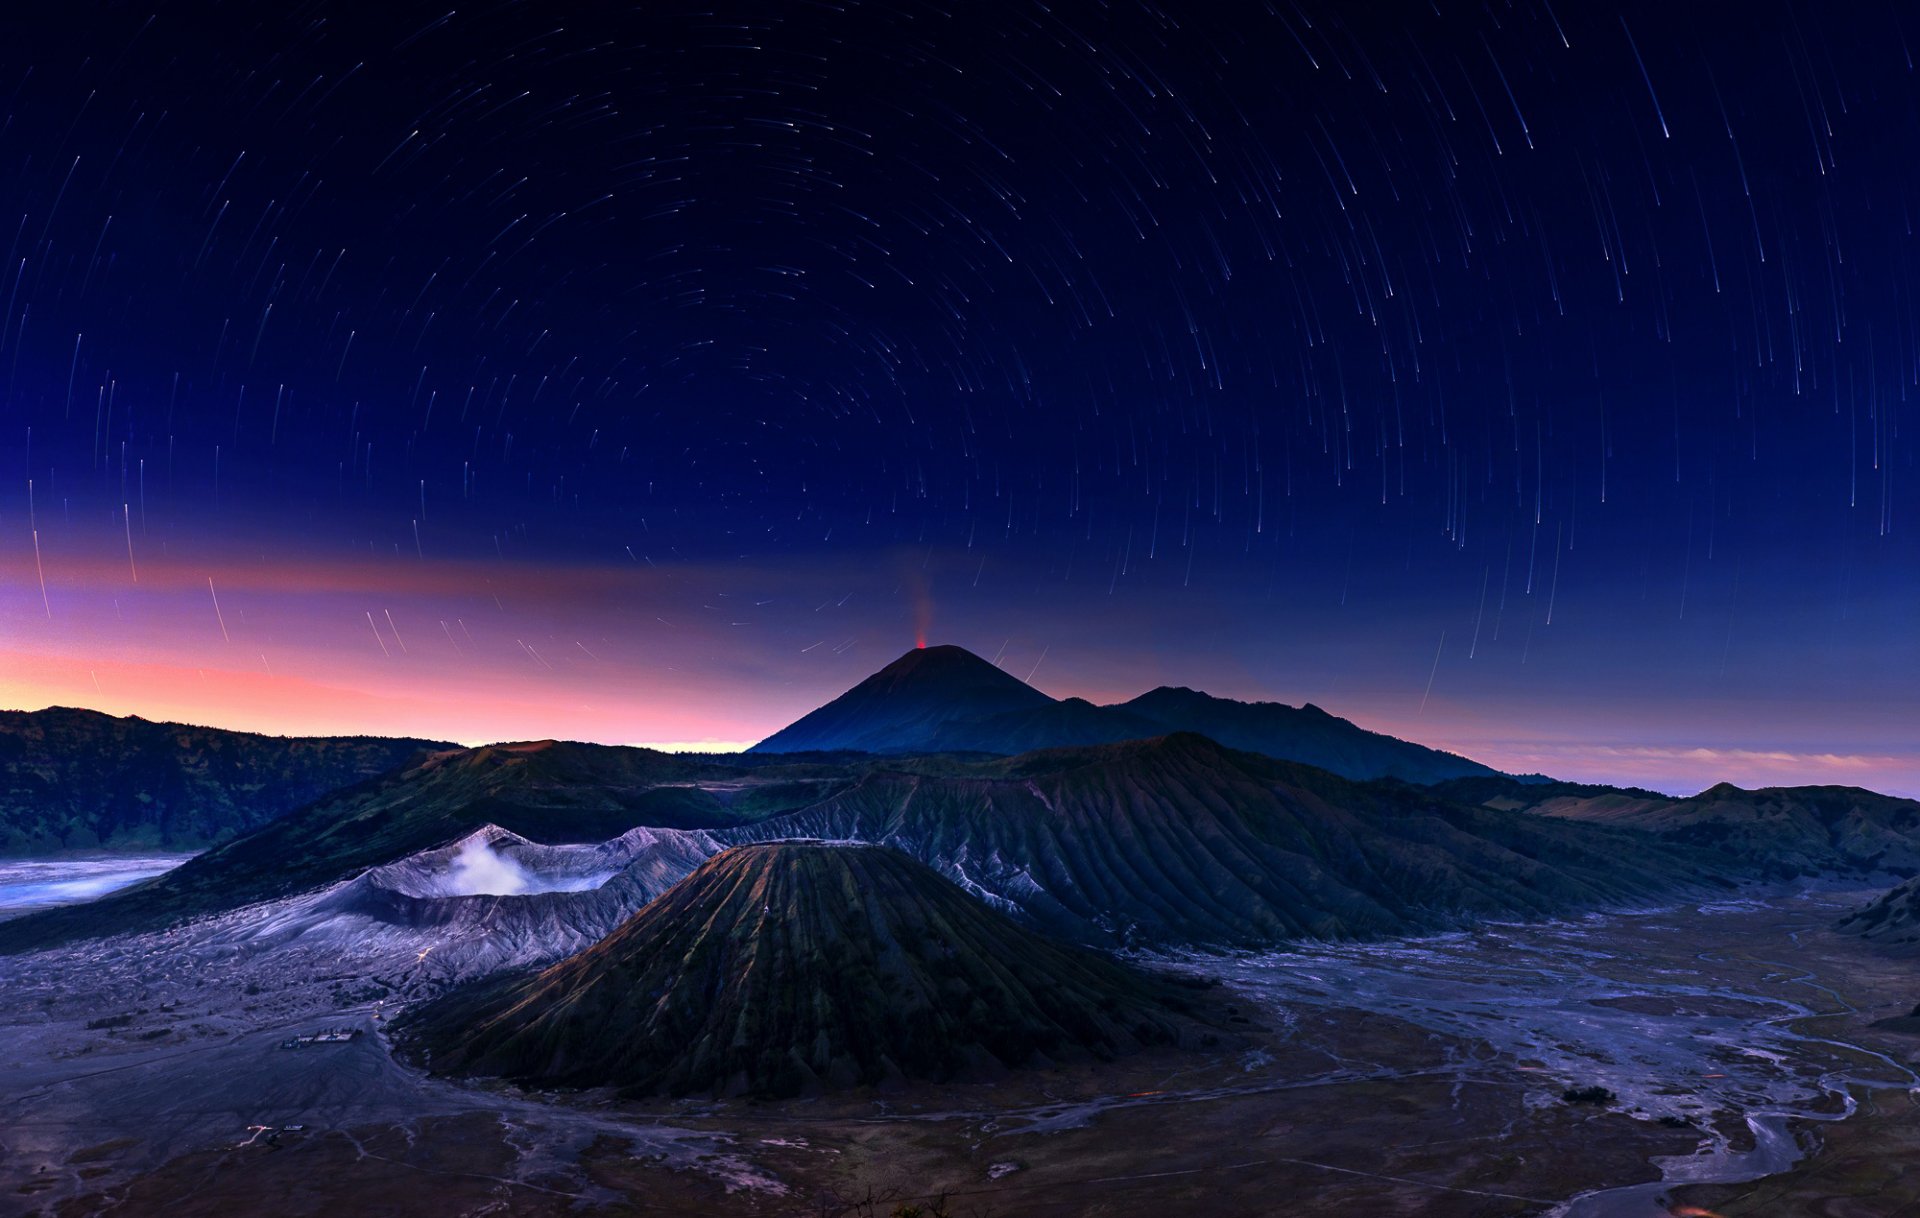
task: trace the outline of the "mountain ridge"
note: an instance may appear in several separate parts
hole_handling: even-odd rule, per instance
[[[1841,918],[1836,925],[1837,931],[1888,944],[1912,944],[1920,941],[1920,876],[1915,876],[1883,892],[1866,904]]]
[[[428,740],[366,736],[287,737],[110,715],[82,708],[50,707],[35,711],[0,711],[0,856],[25,856],[75,850],[194,850],[229,842],[327,794],[400,767],[428,752],[452,746]]]
[[[983,896],[1018,907],[1037,924],[1059,936],[1102,946],[1249,945],[1301,938],[1362,939],[1451,928],[1483,916],[1544,916],[1647,899],[1710,883],[1701,858],[1620,831],[1453,803],[1401,782],[1358,783],[1312,767],[1227,748],[1196,733],[1177,733],[1152,739],[1036,752],[1010,758],[938,767],[876,766],[851,787],[809,807],[722,833],[728,841],[810,838],[878,842],[904,850]]]
[[[1009,758],[871,757],[846,765],[760,763],[746,768],[617,746],[536,742],[448,752],[328,797],[162,876],[93,902],[0,922],[0,954],[96,935],[158,929],[217,912],[318,890],[493,825],[537,843],[599,843],[639,826],[710,833],[719,847],[788,838],[855,840],[896,845],[985,899],[1061,937],[1099,946],[1257,945],[1302,938],[1358,939],[1453,928],[1484,916],[1545,916],[1648,899],[1701,884],[1711,868],[1689,851],[1632,832],[1453,802],[1421,787],[1390,781],[1358,783],[1313,767],[1230,749],[1195,733],[1141,740],[1038,751]]]
[[[1920,873],[1920,801],[1846,785],[1744,788],[1720,781],[1693,796],[1676,797],[1644,790],[1563,783],[1535,785],[1468,780],[1441,784],[1433,789],[1450,797],[1560,820],[1608,826],[1715,853],[1765,878],[1784,879],[1834,872],[1861,875],[1884,873],[1906,878]]]
[[[1275,702],[1239,702],[1179,686],[1160,686],[1127,702],[1100,706],[1079,698],[1054,699],[961,647],[944,645],[909,652],[819,708],[752,746],[749,753],[861,751],[884,755],[947,752],[1010,756],[1047,748],[1115,743],[1184,731],[1198,732],[1236,749],[1309,764],[1355,779],[1393,778],[1420,783],[1499,775],[1495,770],[1470,759],[1366,729],[1314,706],[1295,707]]]
[[[157,877],[86,904],[41,911],[0,923],[0,953],[20,951],[105,931],[153,929],[208,912],[309,891],[417,852],[445,845],[490,824],[545,844],[606,841],[636,826],[703,831],[805,802],[834,781],[808,776],[788,781],[774,768],[747,774],[711,763],[638,748],[536,740],[429,754],[413,765],[335,792]]]

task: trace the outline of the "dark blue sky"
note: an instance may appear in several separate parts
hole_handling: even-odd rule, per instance
[[[9,701],[63,700],[252,724],[618,739],[753,738],[892,657],[924,621],[1059,692],[1124,695],[1165,679],[1330,708],[1514,765],[1683,785],[1712,774],[1919,786],[1912,392],[1919,379],[1914,18],[1892,4],[788,4],[66,5],[11,17],[0,59],[0,383]],[[452,648],[442,671],[402,649],[409,615]],[[178,683],[210,669],[270,680],[201,697]],[[206,611],[217,576],[257,637]],[[434,596],[491,602],[487,635]],[[471,723],[457,709],[490,698],[526,711]],[[589,607],[552,589],[611,580]]]

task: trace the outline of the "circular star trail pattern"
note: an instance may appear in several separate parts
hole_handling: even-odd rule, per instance
[[[263,550],[489,562],[670,566],[786,558],[851,568],[897,551],[939,556],[982,635],[997,604],[1052,614],[1061,632],[1185,596],[1257,621],[1264,605],[1292,605],[1389,639],[1409,709],[1460,663],[1535,664],[1559,631],[1596,684],[1684,654],[1704,680],[1776,668],[1788,693],[1892,698],[1917,667],[1906,623],[1919,592],[1910,396],[1920,381],[1914,190],[1920,127],[1910,16],[1892,5],[996,3],[822,3],[59,6],[13,15],[0,60],[0,355],[10,550],[90,532],[138,550],[224,536]],[[813,622],[770,618],[780,646],[814,642]],[[1238,643],[1280,668],[1299,638]]]

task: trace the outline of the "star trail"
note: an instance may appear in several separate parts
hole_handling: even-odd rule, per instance
[[[1920,90],[1912,55],[1920,19],[1893,4],[1571,4],[729,3],[57,6],[10,14],[0,57],[0,696],[263,729],[648,741],[752,741],[926,637],[962,643],[1053,692],[1108,699],[1166,683],[1302,703],[1514,769],[1690,790],[1717,780],[1839,782],[1920,793],[1920,573],[1910,397],[1920,385]]]

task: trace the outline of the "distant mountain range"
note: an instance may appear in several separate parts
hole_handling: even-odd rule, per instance
[[[1702,850],[1751,874],[1775,880],[1837,872],[1863,876],[1878,873],[1904,877],[1920,874],[1920,801],[1884,795],[1856,787],[1819,786],[1743,789],[1725,782],[1691,797],[1673,797],[1646,790],[1565,783],[1526,783],[1502,777],[1449,781],[1432,788],[1437,796],[1560,820],[1626,829]]]
[[[1119,705],[1100,706],[1078,698],[1056,700],[959,646],[935,646],[910,651],[837,698],[752,747],[751,753],[786,753],[852,751],[892,755],[961,752],[1015,755],[1039,749],[1114,743],[1181,732],[1196,732],[1234,749],[1314,766],[1351,779],[1396,778],[1415,784],[1498,774],[1491,768],[1463,757],[1366,730],[1313,706],[1238,702],[1185,688],[1161,687]]]
[[[595,946],[534,976],[456,992],[409,1016],[398,1033],[437,1072],[491,1074],[538,1085],[619,1086],[631,1093],[779,1096],[910,1079],[942,1080],[1074,1057],[1108,1058],[1149,1045],[1177,1043],[1203,1034],[1190,1015],[1200,995],[1191,986],[1037,936],[920,863],[883,847],[788,842],[735,848],[710,860]]]
[[[493,923],[522,898],[474,893],[443,897],[424,887],[470,835],[503,832],[531,859],[540,845],[609,843],[639,828],[678,834],[621,857],[621,881],[597,897],[542,892],[515,926],[512,959],[533,959],[543,917],[575,936],[612,924],[717,851],[736,844],[806,838],[885,844],[917,859],[996,908],[1064,938],[1098,946],[1250,946],[1297,938],[1367,938],[1659,900],[1754,880],[1832,873],[1861,877],[1920,875],[1920,804],[1848,787],[1742,790],[1724,784],[1685,800],[1643,790],[1519,779],[1316,712],[1163,688],[1118,708],[1052,699],[957,647],[913,651],[743,757],[700,757],[552,741],[411,753],[422,742],[281,740],[42,711],[33,746],[61,757],[11,769],[51,788],[41,811],[103,799],[107,774],[131,772],[120,736],[151,734],[147,766],[199,774],[211,811],[188,823],[213,826],[246,813],[254,826],[167,874],[94,902],[0,921],[0,952],[17,952],[77,938],[151,930],[248,905],[300,897],[313,917],[343,915],[409,925]],[[1031,736],[1125,734],[1126,738],[991,756]],[[1271,753],[1289,750],[1386,776],[1363,781]],[[1421,786],[1400,775],[1463,767],[1473,771]],[[298,774],[271,800],[256,788],[278,772]],[[1208,733],[1157,730],[1162,719],[1202,723]],[[291,793],[318,787],[323,791],[290,812]],[[318,756],[340,763],[336,770],[294,765]],[[382,774],[377,768],[404,750],[411,759]],[[1262,743],[1230,748],[1219,736]]]
[[[118,717],[82,709],[54,708],[33,712],[0,711],[0,856],[100,849],[190,851],[232,840],[328,793],[394,769],[426,751],[453,747],[424,740],[369,737],[279,737]]]
[[[281,737],[116,717],[81,709],[52,708],[36,712],[0,711],[0,858],[88,850],[201,850],[235,840],[293,810],[456,746],[429,740],[368,737]],[[1501,775],[1467,759],[1363,729],[1315,708],[1235,701],[1165,686],[1119,706],[1097,706],[1080,699],[1056,700],[961,648],[941,646],[913,650],[829,704],[755,746],[752,756],[724,762],[730,768],[792,765],[791,753],[817,754],[807,761],[859,771],[863,757],[952,752],[1010,756],[1036,749],[1110,743],[1192,730],[1233,748],[1314,765],[1351,778],[1395,777],[1415,783]],[[713,815],[713,798],[684,790],[647,796],[648,807],[622,811],[660,816],[665,825]]]

